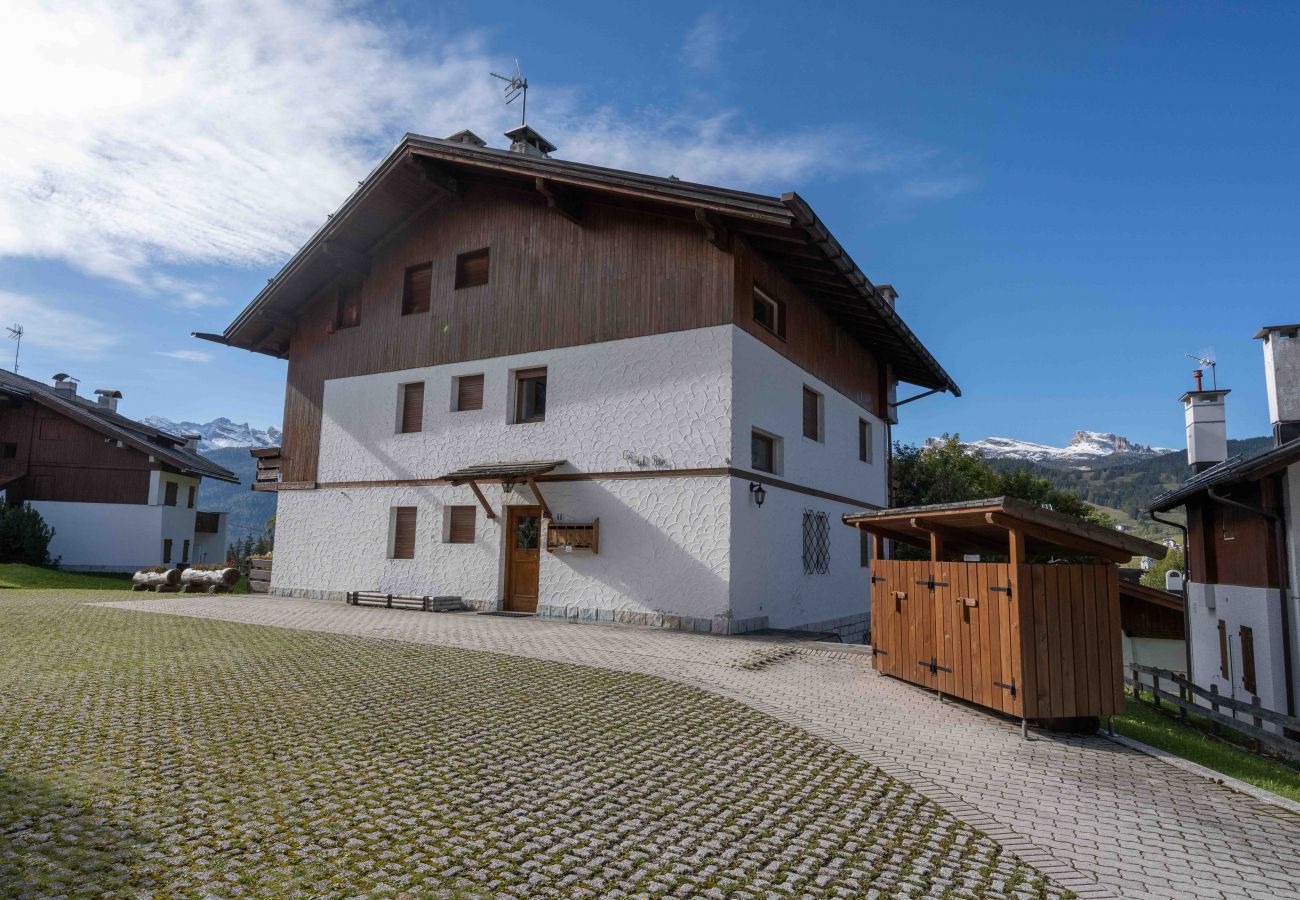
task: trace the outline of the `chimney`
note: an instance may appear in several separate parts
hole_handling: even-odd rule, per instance
[[[198,452],[199,448],[199,444],[202,439],[202,435],[193,433],[181,435],[181,437],[184,442],[183,449],[193,452]]]
[[[97,389],[93,392],[97,395],[97,402],[99,406],[110,411],[116,412],[119,400],[123,397],[120,391],[108,389]]]
[[[898,295],[895,289],[889,284],[876,285],[877,291],[880,295],[892,308],[896,307],[896,303]]]
[[[456,142],[470,145],[481,148],[486,146],[486,142],[472,131],[465,129],[447,137],[445,140],[452,142]]]
[[[77,390],[77,381],[66,373],[57,373],[52,378],[52,383],[55,391],[58,396],[65,399],[70,399],[76,396]]]
[[[1227,459],[1227,448],[1225,406],[1224,398],[1229,390],[1204,390],[1202,384],[1202,370],[1193,371],[1197,389],[1185,393],[1180,399],[1184,406],[1189,464],[1195,472],[1201,472]]]
[[[512,141],[510,151],[529,156],[548,158],[557,148],[529,126],[522,125],[504,133]]]
[[[1264,326],[1253,337],[1263,341],[1267,394],[1270,418],[1273,429],[1275,446],[1300,438],[1300,324],[1279,326]]]

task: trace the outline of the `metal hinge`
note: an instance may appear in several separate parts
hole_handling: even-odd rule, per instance
[[[888,655],[888,651],[886,651],[876,646],[872,646],[872,651],[873,655]]]
[[[1010,586],[991,586],[988,590],[995,592],[1000,592],[1005,593],[1009,597],[1012,591]]]
[[[941,666],[937,664],[937,658],[933,658],[929,661],[918,661],[918,665],[928,668],[932,675],[938,671],[943,671],[951,673],[952,669],[948,667]]]
[[[994,686],[1005,689],[1010,691],[1010,695],[1014,698],[1017,692],[1014,677],[1010,684],[996,681],[993,682]]]
[[[880,576],[872,576],[870,579],[871,583],[879,583],[887,581],[887,578]]]
[[[949,586],[947,582],[940,582],[934,581],[932,577],[926,581],[916,581],[916,584],[925,586],[929,589],[932,590],[937,587],[941,586],[945,587]]]

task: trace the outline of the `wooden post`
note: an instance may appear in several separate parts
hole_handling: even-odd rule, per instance
[[[1257,738],[1252,738],[1252,743],[1253,751],[1259,755],[1262,751],[1261,741]],[[1258,716],[1253,714],[1252,721],[1255,728],[1262,728],[1262,719]],[[1261,704],[1260,698],[1256,695],[1252,695],[1251,702],[1252,706],[1258,708]]]
[[[1211,730],[1214,735],[1219,735],[1219,728],[1218,723],[1211,718]],[[1219,691],[1217,684],[1211,684],[1210,691],[1212,695],[1218,695]],[[1218,703],[1212,699],[1210,704],[1213,712],[1218,713],[1219,709]]]
[[[871,545],[872,561],[883,560],[885,556],[884,538],[879,533],[871,533]]]

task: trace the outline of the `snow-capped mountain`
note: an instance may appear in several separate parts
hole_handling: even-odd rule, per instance
[[[220,417],[206,423],[176,422],[163,417],[148,417],[142,420],[148,426],[176,435],[197,434],[203,437],[199,444],[200,452],[233,447],[254,447],[279,446],[281,439],[280,427],[272,426],[265,429],[254,428],[247,423],[236,423],[225,417]]]
[[[981,452],[987,460],[1018,460],[1059,467],[1081,469],[1138,461],[1174,452],[1170,449],[1153,447],[1133,442],[1127,438],[1113,433],[1077,430],[1066,447],[1058,447],[1010,438],[991,437],[971,442],[963,442],[963,446]],[[940,439],[930,438],[927,445]]]

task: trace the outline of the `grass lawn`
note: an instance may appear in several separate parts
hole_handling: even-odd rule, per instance
[[[131,575],[121,573],[94,573],[70,572],[15,563],[0,564],[0,589],[42,589],[91,590],[130,590]]]
[[[619,891],[635,896],[765,897],[770,896],[1062,897],[1068,895],[983,835],[851,753],[735,702],[663,679],[479,652],[92,606],[103,594],[0,591],[0,761],[0,896],[315,897],[603,897]]]
[[[1196,728],[1184,725],[1153,710],[1147,702],[1138,702],[1129,694],[1125,715],[1115,717],[1116,732],[1205,766],[1213,770],[1300,802],[1300,774],[1279,763],[1268,760],[1209,737]],[[1209,721],[1195,717],[1206,729]]]

